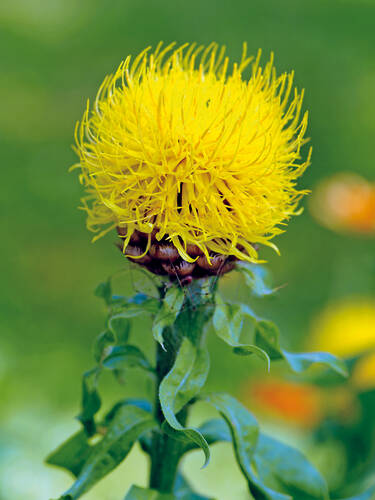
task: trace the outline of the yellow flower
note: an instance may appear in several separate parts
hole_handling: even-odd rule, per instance
[[[348,357],[355,356],[364,352],[375,348],[375,301],[370,299],[353,299],[331,306],[321,314],[313,326],[312,337],[312,348],[319,350],[325,350],[330,352],[339,356]]]
[[[189,262],[195,261],[187,252],[187,245],[196,245],[208,257],[214,252],[256,262],[255,243],[267,244],[278,250],[269,240],[279,234],[289,218],[298,212],[298,202],[305,192],[296,190],[296,180],[309,164],[310,152],[306,161],[301,161],[301,147],[306,141],[307,113],[300,119],[303,94],[293,90],[293,73],[277,77],[272,60],[262,69],[259,65],[260,51],[256,58],[247,57],[245,45],[241,61],[229,68],[229,61],[222,48],[213,43],[206,48],[187,44],[175,49],[173,44],[164,47],[160,43],[153,54],[147,48],[131,62],[128,56],[114,74],[106,77],[92,106],[88,103],[86,111],[76,130],[76,139],[81,171],[80,179],[89,194],[82,202],[88,215],[87,224],[89,229],[98,232],[97,238],[116,226],[121,228],[125,250],[133,233],[137,231],[149,234],[147,252],[153,235],[174,245],[183,259]],[[243,72],[251,64],[250,80],[242,79]]]

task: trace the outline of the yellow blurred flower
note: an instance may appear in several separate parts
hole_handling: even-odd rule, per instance
[[[359,176],[351,174],[340,174],[322,182],[315,190],[310,202],[311,211],[318,221],[324,225],[334,230],[355,232],[365,234],[375,234],[375,185],[368,182]]]
[[[332,305],[325,311],[320,316],[315,322],[313,326],[310,348],[329,351],[339,356],[348,357],[363,355],[355,364],[351,380],[352,384],[359,389],[365,389],[375,387],[375,300],[367,299],[348,300],[339,304]]]
[[[230,68],[224,49],[212,44],[207,47],[186,44],[175,49],[173,43],[165,48],[160,43],[153,54],[147,48],[131,62],[128,56],[114,74],[106,77],[92,106],[88,105],[81,122],[77,124],[76,139],[81,171],[80,179],[89,194],[82,202],[88,215],[87,224],[89,229],[99,233],[95,239],[116,226],[120,227],[125,250],[134,231],[150,234],[147,252],[151,242],[151,233],[159,242],[162,238],[173,244],[183,259],[190,262],[194,260],[188,253],[188,245],[196,245],[209,259],[210,251],[256,262],[258,253],[252,244],[261,243],[277,248],[269,241],[280,232],[290,217],[298,213],[298,202],[305,192],[296,190],[296,180],[309,164],[310,153],[306,161],[301,160],[301,150],[307,125],[307,113],[300,119],[303,94],[293,90],[293,73],[277,77],[272,60],[262,69],[259,65],[260,51],[256,58],[247,57],[245,45],[241,60]],[[248,81],[242,79],[242,73],[251,64],[251,75]]]
[[[331,305],[317,318],[313,325],[310,345],[309,348],[327,351],[342,357],[350,357],[375,348],[375,300],[367,299],[353,299],[344,301],[340,303]]]
[[[362,390],[371,389],[375,388],[375,352],[372,352],[367,355],[363,356],[356,364],[353,372],[352,379],[353,384],[358,388]]]

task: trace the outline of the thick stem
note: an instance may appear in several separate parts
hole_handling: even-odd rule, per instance
[[[210,318],[213,311],[212,307],[215,284],[212,288],[209,281],[192,283],[186,293],[185,306],[178,316],[173,327],[164,329],[163,336],[166,351],[158,343],[156,357],[156,379],[154,413],[156,419],[160,425],[160,429],[153,433],[151,451],[150,487],[164,493],[173,493],[179,463],[184,447],[183,443],[167,435],[161,428],[162,424],[165,419],[160,405],[159,394],[160,384],[172,367],[184,336],[188,337],[196,346],[201,343],[205,324]],[[188,406],[185,406],[176,416],[181,425],[185,426],[188,415]],[[163,290],[159,290],[162,300],[163,298]]]
[[[151,453],[150,487],[164,493],[172,493],[177,475],[178,465],[181,454],[181,443],[177,440],[172,438],[160,429],[153,433]],[[164,335],[166,351],[157,343],[156,364],[156,371],[157,377],[155,391],[155,401],[154,410],[156,419],[161,426],[164,420],[159,398],[159,387],[162,380],[172,367],[175,359],[175,356],[181,342],[181,339],[174,338],[172,332],[168,331]],[[176,416],[181,424],[185,425],[187,417],[187,408],[185,408]]]

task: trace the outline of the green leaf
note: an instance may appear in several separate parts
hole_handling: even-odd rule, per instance
[[[216,408],[225,420],[230,430],[232,438],[235,454],[239,465],[245,476],[249,478],[249,472],[251,469],[251,460],[256,448],[259,432],[258,424],[255,418],[244,406],[231,396],[226,394],[209,394],[198,399],[208,402]]]
[[[317,364],[321,364],[326,366],[343,377],[347,377],[348,373],[345,361],[337,357],[330,353],[326,352],[291,353],[285,350],[282,350],[284,358],[292,369],[293,370],[298,373],[305,371],[312,365]]]
[[[205,439],[209,445],[214,444],[218,442],[231,442],[232,438],[227,424],[221,419],[213,419],[208,421],[201,425],[198,429]],[[187,453],[187,452],[197,448],[197,444],[190,441],[185,443],[183,454]]]
[[[207,422],[199,429],[209,444],[220,441],[233,441],[236,457],[240,467],[249,484],[250,491],[256,500],[285,500],[302,499],[306,500],[327,498],[327,487],[323,478],[307,460],[302,453],[269,437],[259,433],[256,420],[246,408],[230,396],[223,394],[215,394],[198,398],[212,404],[222,415],[230,430],[231,434],[216,419]],[[184,452],[193,448],[189,445]],[[258,475],[254,473],[256,468]]]
[[[110,370],[121,370],[125,369],[129,367],[138,367],[148,371],[154,371],[151,365],[145,356],[139,348],[133,345],[121,345],[113,347],[111,351],[102,361],[102,366]]]
[[[108,321],[108,327],[109,329],[115,337],[117,339],[118,343],[123,344],[127,342],[129,337],[131,328],[131,324],[129,318],[120,313],[121,314],[116,314],[110,317]]]
[[[88,437],[85,431],[81,430],[73,435],[48,456],[46,460],[46,464],[57,466],[65,469],[71,472],[74,476],[78,476],[91,451],[91,447],[88,442]]]
[[[241,262],[236,263],[236,269],[244,276],[246,284],[248,285],[254,295],[258,297],[262,297],[274,294],[277,290],[272,288],[269,286],[270,278],[269,273],[266,268],[258,264],[254,264],[247,262]]]
[[[213,323],[214,329],[219,338],[235,349],[233,351],[237,354],[246,355],[254,353],[266,362],[268,371],[270,368],[270,359],[267,353],[261,348],[256,345],[248,344],[242,344],[240,341],[241,334],[245,317],[249,317],[256,322],[256,319],[249,308],[241,304],[229,304],[225,303],[217,296],[217,304],[213,316]]]
[[[105,354],[106,350],[110,347],[116,344],[116,337],[112,331],[106,330],[100,334],[95,341],[93,349],[94,355],[95,360],[99,363]]]
[[[48,464],[57,466],[65,469],[71,472],[77,477],[80,473],[93,448],[85,431],[81,430],[69,438],[53,452],[47,457],[46,462]],[[140,399],[127,398],[115,404],[109,412],[105,416],[102,422],[99,423],[98,427],[102,433],[113,419],[120,408],[126,405],[133,405],[151,414],[152,406],[149,401]]]
[[[255,500],[294,500],[290,497],[276,492],[267,487],[255,474],[252,465],[254,455],[258,441],[259,432],[258,423],[254,417],[244,406],[231,396],[224,394],[213,394],[199,398],[210,403],[220,412],[228,426],[230,431],[230,437],[220,426],[216,431],[212,437],[224,440],[228,439],[232,441],[237,461],[242,472],[248,481],[250,490]],[[201,429],[202,433],[209,438],[202,428]],[[211,426],[214,424],[207,423]]]
[[[107,305],[110,304],[112,295],[112,289],[110,279],[108,279],[108,280],[99,284],[96,288],[94,292],[95,296],[101,298],[105,301]]]
[[[255,474],[252,469],[248,473],[248,480],[249,490],[255,500],[298,500],[293,498],[289,495],[283,494],[272,489],[265,485]]]
[[[315,469],[301,452],[266,435],[260,433],[255,453],[253,457],[253,462],[260,478],[263,483],[268,486],[289,494],[292,498],[308,500],[319,500],[328,499],[328,490],[326,482],[319,472]]]
[[[255,341],[258,346],[267,352],[271,360],[284,359],[292,370],[299,373],[306,370],[311,366],[317,364],[322,364],[342,376],[347,376],[347,369],[344,361],[329,353],[323,352],[301,353],[291,353],[281,348],[279,342],[279,331],[277,327],[273,322],[266,320],[259,320],[255,328]]]
[[[150,401],[144,399],[126,398],[121,400],[114,405],[111,409],[105,416],[102,423],[105,427],[112,421],[115,416],[117,412],[122,406],[129,405],[135,406],[151,414],[152,409],[152,405],[151,405]]]
[[[174,491],[175,498],[179,500],[214,500],[207,497],[198,494],[193,491],[190,485],[186,480],[182,474],[178,473],[176,480]]]
[[[116,321],[118,325],[118,323],[125,320],[146,314],[146,313],[155,314],[159,311],[160,303],[157,299],[145,297],[144,299],[142,295],[142,300],[138,300],[130,299],[118,305],[114,308],[115,314],[110,318],[109,323],[111,329],[116,327]]]
[[[165,328],[173,325],[181,309],[185,298],[184,292],[181,287],[172,286],[167,292],[160,308],[157,313],[153,323],[152,332],[155,339],[158,342],[163,346],[163,331]]]
[[[174,331],[179,333],[183,336],[187,337],[196,345],[200,345],[205,336],[208,329],[208,324],[212,317],[214,310],[214,303],[212,294],[207,289],[207,284],[195,283],[192,289],[193,284],[189,286],[189,291],[185,299],[184,306],[181,310],[173,326]]]
[[[109,473],[123,461],[130,451],[134,443],[142,433],[157,426],[150,413],[132,405],[126,405],[119,408],[109,425],[106,433],[99,443],[92,447],[91,452],[82,469],[76,481],[73,485],[64,495],[71,496],[72,500],[77,499],[86,492],[103,477]]]
[[[267,320],[259,320],[256,325],[255,330],[255,343],[267,352],[271,360],[276,360],[283,359],[279,342],[279,330],[277,326],[272,322]]]
[[[160,385],[159,392],[160,402],[165,419],[174,430],[182,433],[184,437],[193,441],[201,447],[205,454],[205,466],[208,462],[209,458],[209,449],[207,443],[200,432],[196,429],[183,427],[177,419],[176,415],[199,391],[205,383],[209,369],[209,359],[206,349],[195,346],[189,339],[185,337],[177,354],[175,362],[169,373],[165,376]]]
[[[100,372],[100,368],[96,367],[93,369],[88,371],[83,375],[82,384],[82,392],[81,413],[76,417],[83,425],[87,434],[90,436],[95,433],[95,428],[94,417],[101,407],[101,399],[97,390],[97,383]]]
[[[342,500],[374,500],[375,498],[375,485],[364,491],[358,495],[353,496],[349,498],[341,499]]]
[[[176,497],[172,494],[164,494],[159,492],[155,490],[143,488],[136,486],[132,486],[126,496],[124,500],[176,500]]]
[[[213,444],[217,442],[230,442],[232,439],[228,426],[222,419],[212,419],[207,421],[199,427],[200,432],[202,433],[209,444]]]

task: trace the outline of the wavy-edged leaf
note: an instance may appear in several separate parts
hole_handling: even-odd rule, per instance
[[[265,485],[257,475],[256,475],[251,468],[248,472],[247,480],[248,479],[249,490],[255,500],[295,500],[290,495],[278,492]]]
[[[139,487],[133,485],[123,500],[176,500],[176,497],[172,494],[167,494],[161,493],[155,490],[144,488]]]
[[[100,442],[93,446],[89,455],[76,481],[70,489],[64,493],[65,497],[70,497],[74,500],[78,498],[121,463],[130,451],[134,443],[142,433],[157,426],[150,413],[143,410],[136,406],[130,405],[124,405],[119,408]]]
[[[67,470],[77,477],[80,473],[84,465],[90,454],[93,447],[87,434],[83,429],[70,437],[46,458],[46,464],[57,466]],[[99,432],[103,433],[113,419],[120,408],[126,405],[132,405],[150,413],[153,407],[149,401],[140,399],[127,398],[115,404],[98,425]]]
[[[256,323],[256,317],[252,313],[250,309],[242,304],[233,304],[225,303],[217,296],[216,305],[212,320],[215,333],[225,342],[232,347],[234,352],[242,355],[255,354],[266,362],[268,371],[270,368],[270,359],[267,353],[263,349],[256,345],[250,344],[244,344],[240,342],[241,334],[245,317],[249,317]]]
[[[175,362],[172,368],[162,381],[159,390],[159,395],[161,407],[165,418],[172,429],[182,433],[184,437],[193,441],[204,451],[207,465],[209,457],[209,449],[207,443],[200,432],[196,429],[183,427],[176,417],[176,415],[199,391],[206,381],[209,369],[209,360],[207,350],[203,348],[193,345],[189,339],[185,337],[177,354]]]
[[[308,500],[324,500],[328,499],[328,488],[324,479],[321,475],[306,458],[300,451],[264,434],[260,434],[253,460],[256,470],[261,481],[267,486],[291,495],[292,498]]]
[[[324,365],[330,369],[344,377],[347,377],[347,369],[344,361],[329,353],[323,352],[301,353],[291,353],[281,348],[279,342],[279,332],[278,328],[273,322],[266,320],[259,320],[256,325],[255,330],[255,341],[258,346],[267,352],[271,360],[284,359],[292,370],[298,373],[307,370],[311,365],[320,364]]]
[[[105,416],[102,423],[105,427],[112,421],[116,414],[119,409],[123,406],[130,405],[135,406],[146,412],[151,413],[152,411],[152,405],[149,400],[144,399],[130,398],[126,398],[121,400],[114,405],[111,409]]]
[[[230,430],[235,453],[239,466],[247,478],[251,467],[251,460],[256,448],[259,433],[259,429],[257,421],[253,415],[240,403],[230,395],[216,393],[218,394],[211,394],[200,397],[199,399],[207,402],[214,406],[218,412],[222,415]]]
[[[52,465],[63,468],[71,472],[76,477],[78,476],[91,451],[91,447],[88,441],[88,437],[85,431],[81,430],[69,438],[46,458],[46,464]]]
[[[227,424],[221,419],[217,418],[218,419],[212,419],[202,424],[199,428],[200,432],[202,433],[209,444],[213,444],[217,442],[231,442],[232,438],[230,431]]]
[[[95,368],[84,373],[82,380],[82,392],[81,411],[77,418],[84,427],[86,432],[89,436],[95,434],[95,428],[94,417],[101,407],[101,399],[98,392],[97,387],[98,378],[100,373],[100,367],[95,367]]]
[[[110,370],[122,370],[131,367],[131,368],[138,367],[150,372],[154,371],[150,363],[142,351],[136,346],[127,344],[113,347],[110,352],[102,361],[102,366]]]
[[[253,295],[260,297],[268,296],[274,294],[278,289],[273,289],[270,285],[270,281],[271,281],[269,273],[267,269],[259,264],[255,264],[248,262],[241,261],[236,264],[236,269],[244,276],[246,284],[248,285]]]
[[[222,419],[216,418],[208,421],[202,424],[198,429],[205,439],[209,445],[211,445],[220,442],[232,442],[232,437],[227,424]],[[190,441],[188,442],[185,441],[185,445],[183,449],[183,454],[188,452],[197,448],[197,444]]]
[[[176,318],[180,311],[185,298],[184,292],[181,287],[172,286],[167,292],[162,302],[162,304],[155,317],[152,328],[152,332],[155,339],[158,342],[163,346],[163,330],[167,327],[172,326],[176,319]]]
[[[109,318],[108,323],[108,327],[109,331],[113,334],[118,343],[122,344],[127,343],[129,337],[131,328],[131,324],[129,320],[129,317],[125,317],[123,314],[119,313],[114,315]]]
[[[258,424],[255,418],[244,406],[231,396],[226,394],[211,394],[200,398],[200,399],[211,403],[222,415],[229,428],[237,461],[243,474],[249,483],[249,489],[255,500],[294,500],[289,496],[275,491],[263,483],[262,479],[255,474],[253,466],[254,459],[258,444],[259,432]],[[220,429],[221,437],[227,439],[228,436]],[[217,438],[220,434],[216,434]]]
[[[322,364],[329,368],[343,377],[348,377],[348,372],[345,361],[328,352],[318,352],[296,353],[291,353],[285,350],[282,350],[283,356],[291,368],[298,373],[305,371],[311,366],[315,364]]]
[[[160,305],[160,301],[154,298],[141,295],[141,298],[139,295],[118,304],[115,308],[115,313],[109,320],[109,324],[110,328],[113,328],[115,324],[114,321],[120,322],[120,320],[125,320],[139,316],[143,315],[146,313],[152,314],[156,314],[159,310]]]

